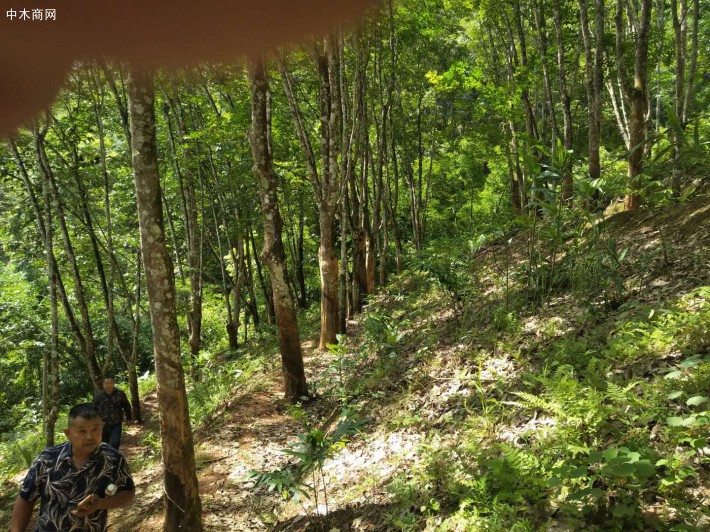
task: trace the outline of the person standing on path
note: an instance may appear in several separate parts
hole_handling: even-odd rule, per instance
[[[131,406],[125,393],[121,390],[115,387],[115,377],[107,375],[103,381],[103,390],[97,393],[94,397],[93,402],[99,410],[104,423],[102,435],[102,441],[117,450],[120,446],[122,433],[123,414],[125,413],[127,421],[131,421]]]
[[[107,510],[130,504],[134,500],[135,488],[125,459],[119,452],[100,441],[103,423],[99,411],[93,403],[85,403],[74,406],[69,412],[67,428],[64,432],[69,441],[42,451],[32,463],[21,487],[13,509],[11,525],[11,532],[26,532],[36,501],[41,500],[36,531],[41,532],[57,531],[102,532],[107,529]]]

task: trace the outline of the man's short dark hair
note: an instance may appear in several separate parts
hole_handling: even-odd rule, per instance
[[[106,374],[105,376],[104,374],[103,380],[114,380],[115,382],[115,375],[113,374]]]
[[[72,421],[77,418],[80,417],[87,420],[95,419],[97,418],[101,419],[101,414],[98,408],[92,403],[82,403],[76,405],[70,409],[68,416],[68,426],[71,425]]]

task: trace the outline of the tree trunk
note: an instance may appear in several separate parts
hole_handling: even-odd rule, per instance
[[[177,80],[174,76],[172,80],[173,89],[172,102],[179,133],[184,146],[183,150],[185,190],[185,208],[188,250],[188,271],[190,283],[190,308],[188,312],[189,332],[189,343],[191,359],[193,369],[201,348],[202,304],[202,242],[197,204],[197,191],[194,166],[196,158],[188,143],[188,131],[185,114],[177,87]]]
[[[69,233],[61,199],[44,147],[44,140],[47,130],[46,126],[41,131],[37,125],[35,131],[35,149],[38,166],[42,175],[48,186],[50,192],[64,242],[66,253],[74,283],[74,293],[81,317],[81,331],[75,329],[75,334],[83,349],[93,387],[94,393],[98,392],[102,386],[102,377],[96,354],[96,347],[83,284],[80,274],[73,245]]]
[[[639,193],[641,186],[640,180],[644,151],[643,147],[646,140],[646,125],[648,105],[647,86],[647,66],[651,12],[652,7],[651,0],[642,0],[640,18],[635,42],[634,67],[634,79],[633,84],[628,80],[624,63],[623,46],[624,29],[623,24],[623,7],[622,0],[617,0],[615,17],[616,31],[616,59],[623,89],[631,104],[631,117],[629,127],[629,138],[630,150],[628,161],[627,193],[624,202],[625,210],[636,210],[640,205],[640,198]]]
[[[553,0],[553,6],[556,32],[557,54],[558,69],[560,92],[560,97],[562,105],[563,117],[563,145],[566,150],[572,150],[572,131],[571,100],[567,88],[564,51],[562,19],[560,5],[560,0]],[[562,188],[561,192],[563,201],[569,202],[572,198],[573,194],[573,180],[571,169],[564,169],[562,180]]]
[[[604,0],[596,0],[594,43],[592,41],[587,4],[587,0],[579,0],[581,28],[585,52],[585,65],[586,87],[588,102],[588,140],[589,162],[589,176],[591,180],[598,180],[601,174],[600,159],[600,145],[603,75],[603,59],[604,13]]]
[[[47,277],[50,300],[50,348],[43,351],[42,400],[43,428],[47,448],[54,445],[54,430],[59,411],[59,371],[58,348],[59,334],[57,294],[60,279],[53,248],[53,239],[51,205],[51,196],[48,189],[48,184],[43,181],[44,214],[34,190],[28,173],[13,138],[9,142],[13,156],[20,171],[20,175],[28,193],[35,215],[39,234],[44,244],[47,264]]]
[[[253,171],[258,183],[264,230],[264,247],[262,253],[263,260],[270,273],[276,318],[279,334],[285,396],[290,402],[295,402],[308,393],[303,364],[294,299],[288,279],[286,256],[282,239],[282,221],[278,204],[276,177],[272,168],[272,160],[268,143],[267,112],[267,95],[270,90],[262,58],[254,60],[250,60],[248,66],[251,95],[252,122],[249,132],[249,139],[254,163]]]
[[[141,309],[140,305],[141,299],[141,275],[142,267],[141,252],[137,249],[136,272],[135,309],[133,321],[132,344],[130,358],[126,362],[128,369],[129,390],[131,395],[132,415],[133,419],[138,422],[143,422],[139,394],[138,381],[137,377],[136,366],[138,359]]]
[[[178,530],[202,531],[201,505],[196,474],[193,443],[183,369],[180,354],[180,340],[177,319],[176,296],[172,262],[167,248],[164,228],[155,132],[153,75],[143,70],[133,70],[130,75],[128,84],[129,90],[133,163],[135,175],[137,204],[141,241],[141,246],[152,326],[158,393],[164,474],[165,506],[164,532],[172,532]]]

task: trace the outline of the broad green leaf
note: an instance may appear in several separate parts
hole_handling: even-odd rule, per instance
[[[558,486],[562,484],[563,483],[562,479],[561,479],[557,477],[551,477],[547,479],[547,484],[548,486],[553,488]]]
[[[635,471],[635,475],[640,478],[647,478],[651,476],[655,473],[656,469],[654,465],[647,460],[641,460],[633,464]]]
[[[668,395],[667,397],[669,400],[673,400],[678,398],[682,396],[685,393],[682,391],[675,391]]]
[[[667,417],[666,420],[667,425],[675,427],[678,426],[683,426],[683,418],[679,417]]]
[[[568,498],[571,500],[581,500],[587,497],[598,498],[603,497],[604,493],[601,489],[597,488],[585,488],[571,494]]]
[[[689,398],[685,403],[689,406],[697,406],[708,401],[708,397],[706,396],[696,396]]]
[[[569,475],[571,479],[581,478],[587,475],[588,471],[588,470],[587,466],[579,466],[581,467],[574,468]]]
[[[701,360],[697,358],[692,358],[687,360],[686,360],[679,364],[679,367],[686,369],[694,367],[700,364]]]
[[[674,370],[676,371],[672,371],[665,375],[664,379],[675,379],[680,378],[683,374],[683,372],[678,370]]]
[[[612,510],[612,515],[619,518],[624,517],[631,516],[635,514],[635,510],[627,505],[620,503],[615,506]]]
[[[704,448],[707,444],[707,438],[699,438],[692,440],[690,443],[691,447],[692,447],[696,449],[700,449]]]
[[[604,475],[614,476],[619,477],[627,477],[632,475],[635,471],[634,465],[630,464],[620,464],[618,465],[614,465],[606,466],[601,469],[600,473]]]
[[[603,456],[607,461],[616,458],[618,455],[618,450],[613,448],[609,448],[611,449],[608,449],[603,452]]]
[[[627,454],[628,462],[629,463],[634,463],[638,462],[640,458],[640,454],[637,452],[631,452]]]

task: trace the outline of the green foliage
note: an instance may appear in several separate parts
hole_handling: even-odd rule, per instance
[[[323,472],[323,466],[326,461],[332,458],[343,448],[351,438],[360,432],[366,421],[356,419],[348,410],[343,410],[338,423],[332,433],[327,433],[320,429],[313,428],[298,436],[298,441],[281,452],[296,459],[296,463],[291,466],[270,472],[256,471],[251,471],[249,477],[258,486],[265,486],[270,491],[275,491],[281,494],[284,499],[294,498],[298,500],[300,496],[313,500],[315,507],[313,514],[306,509],[309,519],[320,515],[319,496],[322,490],[326,516],[328,512],[328,502],[327,479]],[[310,484],[304,479],[310,474]]]
[[[209,375],[209,378],[192,379],[188,392],[188,400],[191,422],[193,426],[197,426],[211,415],[217,407],[229,399],[236,388],[255,390],[259,385],[259,381],[254,377],[264,371],[266,362],[264,357],[260,355],[243,355],[235,360],[226,360],[224,356],[215,357],[203,349],[198,362],[198,371],[203,375]]]

